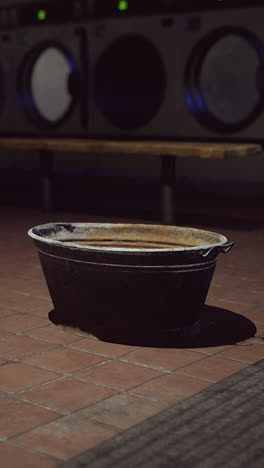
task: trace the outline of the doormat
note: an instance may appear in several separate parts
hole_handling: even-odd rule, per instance
[[[263,466],[264,456],[264,359],[225,379],[185,400],[174,405],[169,408],[90,450],[74,459],[60,465],[61,468],[197,468],[259,468]]]

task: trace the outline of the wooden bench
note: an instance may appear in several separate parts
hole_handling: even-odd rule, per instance
[[[53,152],[76,152],[88,154],[116,154],[124,156],[131,155],[137,156],[146,155],[159,157],[161,161],[161,180],[162,212],[162,222],[165,224],[173,224],[174,218],[173,214],[174,210],[173,197],[175,182],[175,178],[176,158],[184,158],[189,157],[207,159],[219,159],[223,160],[231,158],[241,158],[253,155],[261,151],[262,149],[261,145],[257,144],[190,142],[150,141],[113,141],[81,139],[62,139],[40,138],[0,138],[0,149],[36,151],[39,153],[41,174],[41,182],[42,204],[43,209],[47,211],[51,209],[52,205],[52,191],[51,176],[53,168]]]

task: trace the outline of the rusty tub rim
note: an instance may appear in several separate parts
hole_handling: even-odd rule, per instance
[[[228,244],[228,240],[224,235],[211,231],[190,227],[171,225],[131,223],[106,223],[50,222],[50,223],[38,225],[28,230],[28,234],[33,240],[58,247],[89,252],[98,252],[126,254],[131,253],[137,254],[144,253],[171,253],[182,252],[207,250],[206,256],[214,249],[218,247],[221,251],[226,252],[232,248],[234,243]],[[67,242],[67,237],[74,238],[74,232],[76,229],[79,233],[82,231],[93,230],[97,231],[100,229],[104,230],[110,228],[131,230],[137,228],[142,229],[145,231],[153,229],[157,232],[167,232],[173,235],[173,231],[178,232],[187,232],[194,235],[198,240],[200,236],[201,243],[193,246],[175,247],[143,247],[139,248],[102,246],[95,246],[78,244],[76,240]],[[203,236],[208,238],[208,244],[201,241]]]

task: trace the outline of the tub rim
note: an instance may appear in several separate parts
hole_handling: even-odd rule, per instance
[[[228,241],[228,240],[225,236],[214,231],[210,231],[191,227],[171,225],[150,224],[136,223],[102,223],[56,222],[51,222],[35,226],[28,230],[28,235],[34,240],[52,246],[54,246],[87,252],[99,252],[124,254],[128,254],[132,253],[136,254],[161,253],[165,254],[167,253],[188,252],[206,250],[210,250],[215,247],[220,247],[225,245]],[[143,228],[151,228],[175,230],[187,230],[194,233],[209,234],[218,238],[218,242],[212,242],[209,244],[203,244],[195,246],[185,247],[157,248],[140,248],[118,247],[103,247],[79,244],[71,242],[62,241],[55,238],[46,237],[43,235],[37,234],[36,231],[45,230],[51,230],[55,226],[71,226],[79,228],[82,227],[102,228],[107,227],[131,227],[139,226]]]

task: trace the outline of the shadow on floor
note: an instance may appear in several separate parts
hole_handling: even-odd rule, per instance
[[[88,337],[90,336],[106,342],[144,347],[175,348],[204,348],[217,346],[232,345],[246,340],[255,336],[256,332],[256,328],[253,322],[241,315],[228,310],[216,307],[205,305],[202,312],[200,326],[200,333],[192,337],[186,337],[182,330],[171,332],[165,334],[147,333],[121,333],[114,336],[113,331],[109,334],[109,330],[99,328],[95,330],[87,327],[80,329],[72,327],[68,323],[66,326],[66,331]],[[56,321],[56,315],[55,311],[50,311],[49,318],[54,324],[64,326]]]

